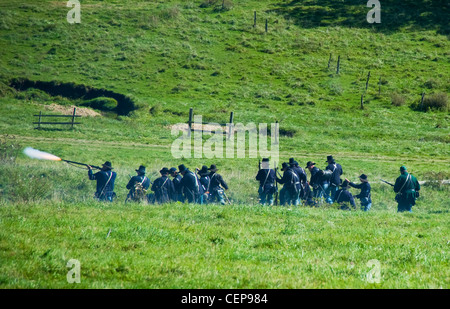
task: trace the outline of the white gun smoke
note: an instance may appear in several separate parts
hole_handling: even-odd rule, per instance
[[[46,160],[61,161],[62,159],[54,155],[35,149],[31,147],[26,147],[23,152],[26,155],[31,158],[35,159]]]

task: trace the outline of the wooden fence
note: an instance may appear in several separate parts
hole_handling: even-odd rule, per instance
[[[37,124],[38,126],[34,129],[41,129],[41,125],[56,125],[54,124],[61,125],[69,125],[73,128],[75,124],[82,124],[79,122],[75,122],[75,118],[81,117],[80,115],[76,115],[76,108],[73,109],[73,114],[71,115],[43,115],[41,111],[40,110],[39,115],[34,115],[32,116],[39,117],[37,122],[33,122],[33,124]],[[71,118],[71,122],[58,122],[56,121],[52,122],[46,121],[42,121],[42,117],[69,117]]]

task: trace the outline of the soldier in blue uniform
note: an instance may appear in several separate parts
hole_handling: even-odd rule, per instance
[[[116,172],[113,172],[111,162],[107,161],[102,165],[102,169],[97,173],[93,174],[92,167],[88,165],[88,174],[89,180],[97,180],[95,197],[100,201],[107,201],[112,202],[115,196],[114,187],[116,176]]]
[[[361,209],[364,211],[369,211],[372,205],[371,194],[371,187],[367,177],[367,175],[363,174],[359,177],[361,184],[355,184],[351,182],[346,178],[345,180],[350,183],[348,185],[354,188],[361,189],[361,190],[360,194],[354,196],[355,198],[359,198],[361,203]]]
[[[260,199],[260,204],[265,205],[267,201],[269,205],[272,206],[274,201],[273,195],[276,190],[275,183],[276,175],[274,170],[270,169],[269,162],[269,158],[263,158],[262,163],[262,168],[258,172],[256,178],[260,183],[258,191]]]
[[[299,196],[299,200],[298,204],[300,205],[302,204],[301,202],[303,198],[304,200],[306,195],[307,196],[306,192],[308,188],[306,188],[307,184],[307,177],[306,173],[304,169],[300,167],[298,162],[293,159],[295,158],[290,158],[289,161],[289,165],[290,167],[297,175],[299,177],[301,186]]]
[[[292,205],[297,206],[299,202],[300,182],[299,178],[295,172],[289,167],[288,163],[282,163],[283,176],[280,180],[277,176],[276,181],[281,184],[284,184],[283,188],[280,191],[280,205],[284,205],[287,203],[289,206],[292,202]]]
[[[349,183],[348,181],[344,181],[341,185],[341,189],[339,189],[336,193],[334,201],[341,205],[341,209],[346,210],[350,210],[349,206],[352,206],[354,210],[356,207],[352,194],[348,191]]]
[[[328,186],[328,181],[327,181],[322,178],[324,172],[314,165],[317,164],[313,162],[308,160],[306,168],[308,168],[311,174],[310,181],[309,183],[313,189],[313,198],[315,199],[315,203],[317,203],[319,199],[322,199],[325,194],[325,190]],[[327,198],[327,202],[331,202],[328,200]]]
[[[209,193],[211,179],[210,178],[210,171],[209,171],[207,166],[203,165],[201,170],[198,170],[198,174],[200,177],[200,179],[199,180],[203,190],[204,191],[203,196],[203,203],[206,204],[208,203],[209,199],[210,191]]]
[[[157,178],[154,182],[152,186],[151,190],[155,192],[155,201],[161,204],[166,203],[173,199],[175,191],[173,184],[170,178],[169,177],[169,168],[165,167],[161,170],[160,171],[161,177]]]
[[[221,175],[217,173],[217,169],[216,165],[212,164],[208,170],[210,170],[210,193],[209,197],[211,202],[213,202],[217,199],[222,205],[225,205],[225,195],[224,190],[228,190],[228,186]]]
[[[145,176],[146,172],[146,167],[141,165],[137,170],[134,170],[137,172],[137,176],[133,176],[130,180],[126,186],[126,187],[129,191],[128,196],[127,194],[127,199],[136,200],[138,199],[139,191],[137,195],[136,189],[137,191],[141,188],[146,192],[150,186],[150,182],[149,178]]]
[[[184,203],[184,199],[183,195],[182,186],[181,182],[182,176],[178,174],[177,169],[174,167],[173,167],[169,169],[170,174],[173,178],[172,180],[174,187],[175,191],[173,200],[176,201],[180,201],[178,202]]]
[[[191,171],[182,164],[178,166],[178,168],[180,173],[183,177],[181,181],[183,191],[185,199],[187,199],[188,203],[194,203],[203,204],[203,194],[204,192],[200,184],[198,177]]]
[[[332,172],[328,187],[325,191],[326,197],[328,200],[328,202],[333,201],[336,193],[338,190],[341,183],[341,181],[340,177],[343,173],[342,167],[340,164],[336,163],[334,158],[332,157],[334,156],[327,156],[327,161],[325,161],[329,164],[327,165],[326,170],[330,170]]]

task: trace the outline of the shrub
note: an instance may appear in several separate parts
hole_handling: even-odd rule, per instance
[[[227,11],[231,10],[233,4],[231,0],[219,0],[218,5],[215,10],[218,11]]]
[[[391,99],[392,105],[397,106],[401,106],[405,104],[405,99],[402,95],[397,93],[393,93],[391,96]]]
[[[160,114],[162,110],[162,105],[158,103],[159,104],[157,104],[153,106],[149,109],[149,113],[154,116]]]
[[[433,79],[431,79],[427,80],[424,84],[424,88],[425,87],[429,89],[437,88],[441,85],[440,84],[437,80]]]
[[[423,103],[423,107],[420,106],[420,109],[425,111],[434,110],[448,111],[448,97],[446,93],[436,93],[431,95],[425,96]]]
[[[84,106],[88,106],[94,109],[100,110],[103,111],[112,111],[116,110],[117,106],[117,102],[115,99],[107,97],[99,97],[90,100],[83,104]]]
[[[180,9],[176,6],[168,8],[167,8],[161,11],[160,16],[160,18],[166,20],[175,19],[179,17],[180,13]]]
[[[205,0],[200,4],[200,8],[207,8],[215,5],[218,1],[219,0]]]

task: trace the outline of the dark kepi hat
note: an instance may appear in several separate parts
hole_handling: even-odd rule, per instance
[[[210,170],[214,172],[217,171],[217,168],[215,164],[213,164],[210,166],[211,167],[207,169]]]
[[[263,157],[262,162],[269,162],[269,158],[264,158]]]
[[[362,173],[359,177],[360,179],[367,180],[367,175],[363,174]]]
[[[310,168],[309,167],[314,165],[317,163],[311,162],[313,161],[308,161],[307,164],[306,168]]]
[[[145,166],[141,165],[142,166],[138,166],[140,167],[136,170],[135,171],[139,173],[144,174],[146,173],[146,169]]]
[[[282,164],[282,170],[284,170],[284,169],[289,167],[289,164],[285,162],[283,163]]]
[[[113,169],[110,161],[106,161],[103,165],[102,163],[102,166],[111,170]]]
[[[295,162],[294,158],[290,158],[289,161],[289,165],[294,165],[296,161]]]
[[[187,169],[184,164],[182,164],[178,166],[179,171],[180,173],[186,171]]]
[[[400,169],[401,172],[407,171],[407,168],[405,166],[401,166]]]
[[[163,167],[162,171],[161,169],[160,172],[162,175],[167,174],[169,174],[169,169],[167,167]]]
[[[178,170],[174,167],[171,167],[169,170],[169,171],[171,174],[177,171]]]
[[[208,167],[204,165],[203,165],[201,170],[198,171],[200,172],[198,172],[201,176],[209,174]]]
[[[342,188],[345,188],[349,186],[349,182],[347,180],[343,180],[345,181],[340,185]]]
[[[328,156],[327,157],[327,161],[325,162],[334,161],[334,159],[332,155]]]

